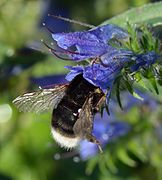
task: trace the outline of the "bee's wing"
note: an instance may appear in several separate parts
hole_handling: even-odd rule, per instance
[[[53,88],[49,89],[42,89],[39,91],[28,93],[26,93],[16,98],[13,102],[17,107],[20,111],[27,112],[34,112],[39,113],[44,112],[48,110],[56,108],[58,104],[61,100],[65,94],[65,92],[68,86],[69,85],[66,84],[62,85],[58,85]]]
[[[80,112],[79,113],[78,119],[77,119],[76,123],[75,123],[73,128],[74,132],[76,135],[80,135],[82,137],[87,138],[83,136],[86,136],[88,134],[90,135],[92,133],[93,123],[93,119],[92,104],[92,97],[88,98],[87,98]]]
[[[78,136],[80,136],[80,138],[86,139],[91,142],[97,144],[100,152],[102,152],[102,148],[100,143],[95,136],[92,135],[94,114],[93,111],[93,106],[92,102],[93,100],[93,96],[92,96],[88,98],[87,98],[80,112],[77,120],[75,124],[74,125],[73,129],[74,133]]]

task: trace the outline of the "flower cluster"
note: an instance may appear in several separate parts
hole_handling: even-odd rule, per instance
[[[64,59],[66,55],[68,60],[79,61],[83,61],[87,59],[91,60],[89,64],[85,65],[80,65],[69,67],[68,65],[67,67],[70,71],[66,78],[69,82],[70,81],[79,74],[83,74],[83,77],[90,83],[96,86],[101,88],[105,94],[109,89],[108,97],[118,76],[125,76],[121,73],[126,72],[126,75],[131,75],[142,69],[147,69],[157,61],[159,57],[154,48],[144,51],[141,46],[141,53],[137,53],[131,48],[122,45],[128,42],[130,38],[130,34],[124,30],[119,27],[114,25],[109,24],[107,25],[103,25],[87,31],[68,33],[60,33],[52,34],[53,39],[55,40],[58,46],[58,50],[52,49],[51,50],[54,54]],[[111,43],[115,41],[116,46]]]
[[[87,31],[68,33],[60,33],[52,34],[53,39],[57,42],[57,49],[50,48],[51,52],[58,57],[76,62],[84,61],[84,65],[79,63],[81,65],[71,66],[64,66],[71,71],[66,76],[67,81],[72,81],[77,75],[82,74],[87,81],[95,86],[100,88],[107,96],[107,100],[109,100],[113,89],[117,84],[117,95],[120,90],[120,83],[122,86],[124,81],[127,88],[132,94],[136,93],[133,88],[132,85],[136,78],[143,76],[150,78],[146,74],[150,72],[154,74],[154,65],[160,57],[158,53],[156,45],[152,45],[154,41],[154,37],[147,33],[143,33],[143,35],[135,33],[137,35],[134,44],[130,33],[115,25],[107,24],[109,25],[103,25]],[[98,113],[95,117],[93,132],[94,136],[100,141],[102,147],[104,147],[115,139],[128,133],[131,128],[129,124],[121,121],[112,121],[105,116],[106,112],[105,110],[101,121]],[[81,141],[80,146],[80,155],[82,159],[86,159],[96,154],[98,151],[97,145],[85,141]],[[135,104],[140,104],[139,100],[135,99],[128,101],[132,104],[125,104],[124,110],[126,110]],[[152,43],[146,45],[140,42],[144,39],[152,39]],[[156,106],[151,100],[146,102],[146,100],[142,103],[149,103],[150,107],[152,108]],[[119,104],[120,104],[120,99],[117,99]],[[139,96],[144,96],[138,93]],[[111,115],[116,113],[114,111]],[[125,98],[129,100],[129,97]]]
[[[140,53],[136,52],[133,48],[125,45],[129,43],[130,34],[122,29],[114,25],[105,25],[93,29],[88,31],[69,33],[62,33],[52,34],[53,39],[57,42],[58,48],[57,50],[53,49],[50,49],[55,55],[61,58],[66,59],[72,60],[77,62],[82,61],[87,59],[91,60],[89,64],[84,65],[70,66],[66,66],[70,71],[66,77],[67,81],[72,81],[77,75],[82,74],[85,79],[90,83],[98,87],[104,91],[107,95],[109,97],[111,91],[116,81],[119,76],[128,75],[133,79],[133,75],[141,70],[148,70],[159,59],[159,55],[156,53],[156,49],[154,48],[147,50],[141,48]],[[112,118],[106,116],[106,111],[104,111],[102,121],[100,120],[101,118],[100,113],[96,114],[94,123],[93,132],[94,136],[100,141],[102,147],[105,147],[109,143],[121,136],[127,134],[131,127],[127,122],[116,121],[116,117]],[[81,141],[80,146],[80,155],[82,159],[86,159],[95,155],[98,151],[97,145],[86,141]],[[127,104],[124,104],[124,109],[126,110],[137,104],[142,102],[132,97],[130,101],[126,101]],[[151,99],[149,98],[145,97],[138,92],[139,95],[145,99],[143,103],[147,103],[146,99]],[[155,107],[156,105],[150,100],[148,103]],[[111,111],[111,116],[115,115],[115,110]],[[130,99],[130,97],[126,97],[125,99]],[[109,93],[106,92],[109,90]]]
[[[107,42],[114,38],[117,39],[126,39],[128,35],[125,31],[118,27],[113,25],[105,25],[91,30],[82,32],[66,33],[62,33],[52,34],[53,39],[58,43],[56,44],[60,47],[60,51],[56,51],[54,52],[58,54],[57,55],[67,54],[72,60],[77,61],[81,61],[89,58],[93,58],[100,57],[104,55],[109,52],[109,53],[113,53],[113,48]],[[73,50],[75,47],[75,51]]]

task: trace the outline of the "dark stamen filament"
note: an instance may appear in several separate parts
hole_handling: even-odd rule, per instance
[[[46,23],[42,23],[42,24],[50,33],[54,34],[55,32],[48,27],[47,28]]]
[[[64,60],[73,60],[75,59],[65,58],[60,56],[59,54],[66,55],[71,54],[69,55],[74,54],[82,56],[87,56],[87,54],[85,54],[77,52],[71,51],[66,49],[66,50],[59,47],[60,51],[55,49],[51,47],[45,42],[43,41],[45,40],[41,40],[42,42],[49,50],[51,52],[57,57]]]

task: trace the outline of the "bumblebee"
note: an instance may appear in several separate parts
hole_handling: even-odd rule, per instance
[[[105,101],[105,95],[100,88],[93,85],[83,78],[82,74],[75,77],[69,84],[57,85],[52,88],[48,89],[42,89],[36,92],[26,93],[16,98],[13,102],[17,107],[20,111],[27,112],[35,112],[40,113],[49,110],[53,110],[52,117],[51,126],[51,130],[53,137],[58,144],[62,147],[69,149],[73,148],[77,146],[80,140],[85,139],[93,143],[97,144],[100,150],[101,150],[100,142],[92,135],[93,125],[93,121],[95,113],[99,111],[100,108],[104,105]]]

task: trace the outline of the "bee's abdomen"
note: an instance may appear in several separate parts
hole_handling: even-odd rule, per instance
[[[56,109],[53,110],[52,121],[52,134],[54,138],[62,147],[71,148],[75,147],[79,142],[81,138],[79,135],[75,134],[74,133],[73,129],[74,125],[78,119],[79,114],[81,109],[82,109],[85,102],[86,102],[87,98],[93,97],[92,105],[94,109],[92,113],[95,113],[95,107],[96,109],[98,103],[104,94],[101,92],[99,88],[94,86],[84,79],[82,75],[79,75],[75,77],[75,78],[69,85],[64,96],[58,105]]]
[[[74,108],[69,108],[72,107],[70,101],[69,103],[65,103],[65,102],[63,99],[62,101],[58,106],[57,108],[53,110],[52,121],[52,133],[53,137],[60,146],[68,149],[71,148],[69,149],[73,148],[78,145],[79,141],[80,141],[80,137],[76,137],[78,136],[74,134],[73,127],[77,119],[78,118],[76,114],[72,112],[78,107]]]
[[[82,75],[78,75],[69,85],[67,91],[65,95],[62,99],[58,105],[56,109],[53,110],[52,121],[52,126],[55,130],[64,135],[72,137],[75,137],[73,130],[73,127],[78,117],[78,113],[79,109],[81,109],[83,105],[90,93],[94,92],[94,89],[96,89],[96,87],[92,85],[83,78]]]
[[[74,116],[73,110],[72,109],[68,109],[63,106],[61,105],[63,104],[59,104],[57,108],[53,110],[52,121],[52,127],[61,134],[64,135],[71,137],[73,137],[74,136],[73,127],[77,119],[77,116]]]

